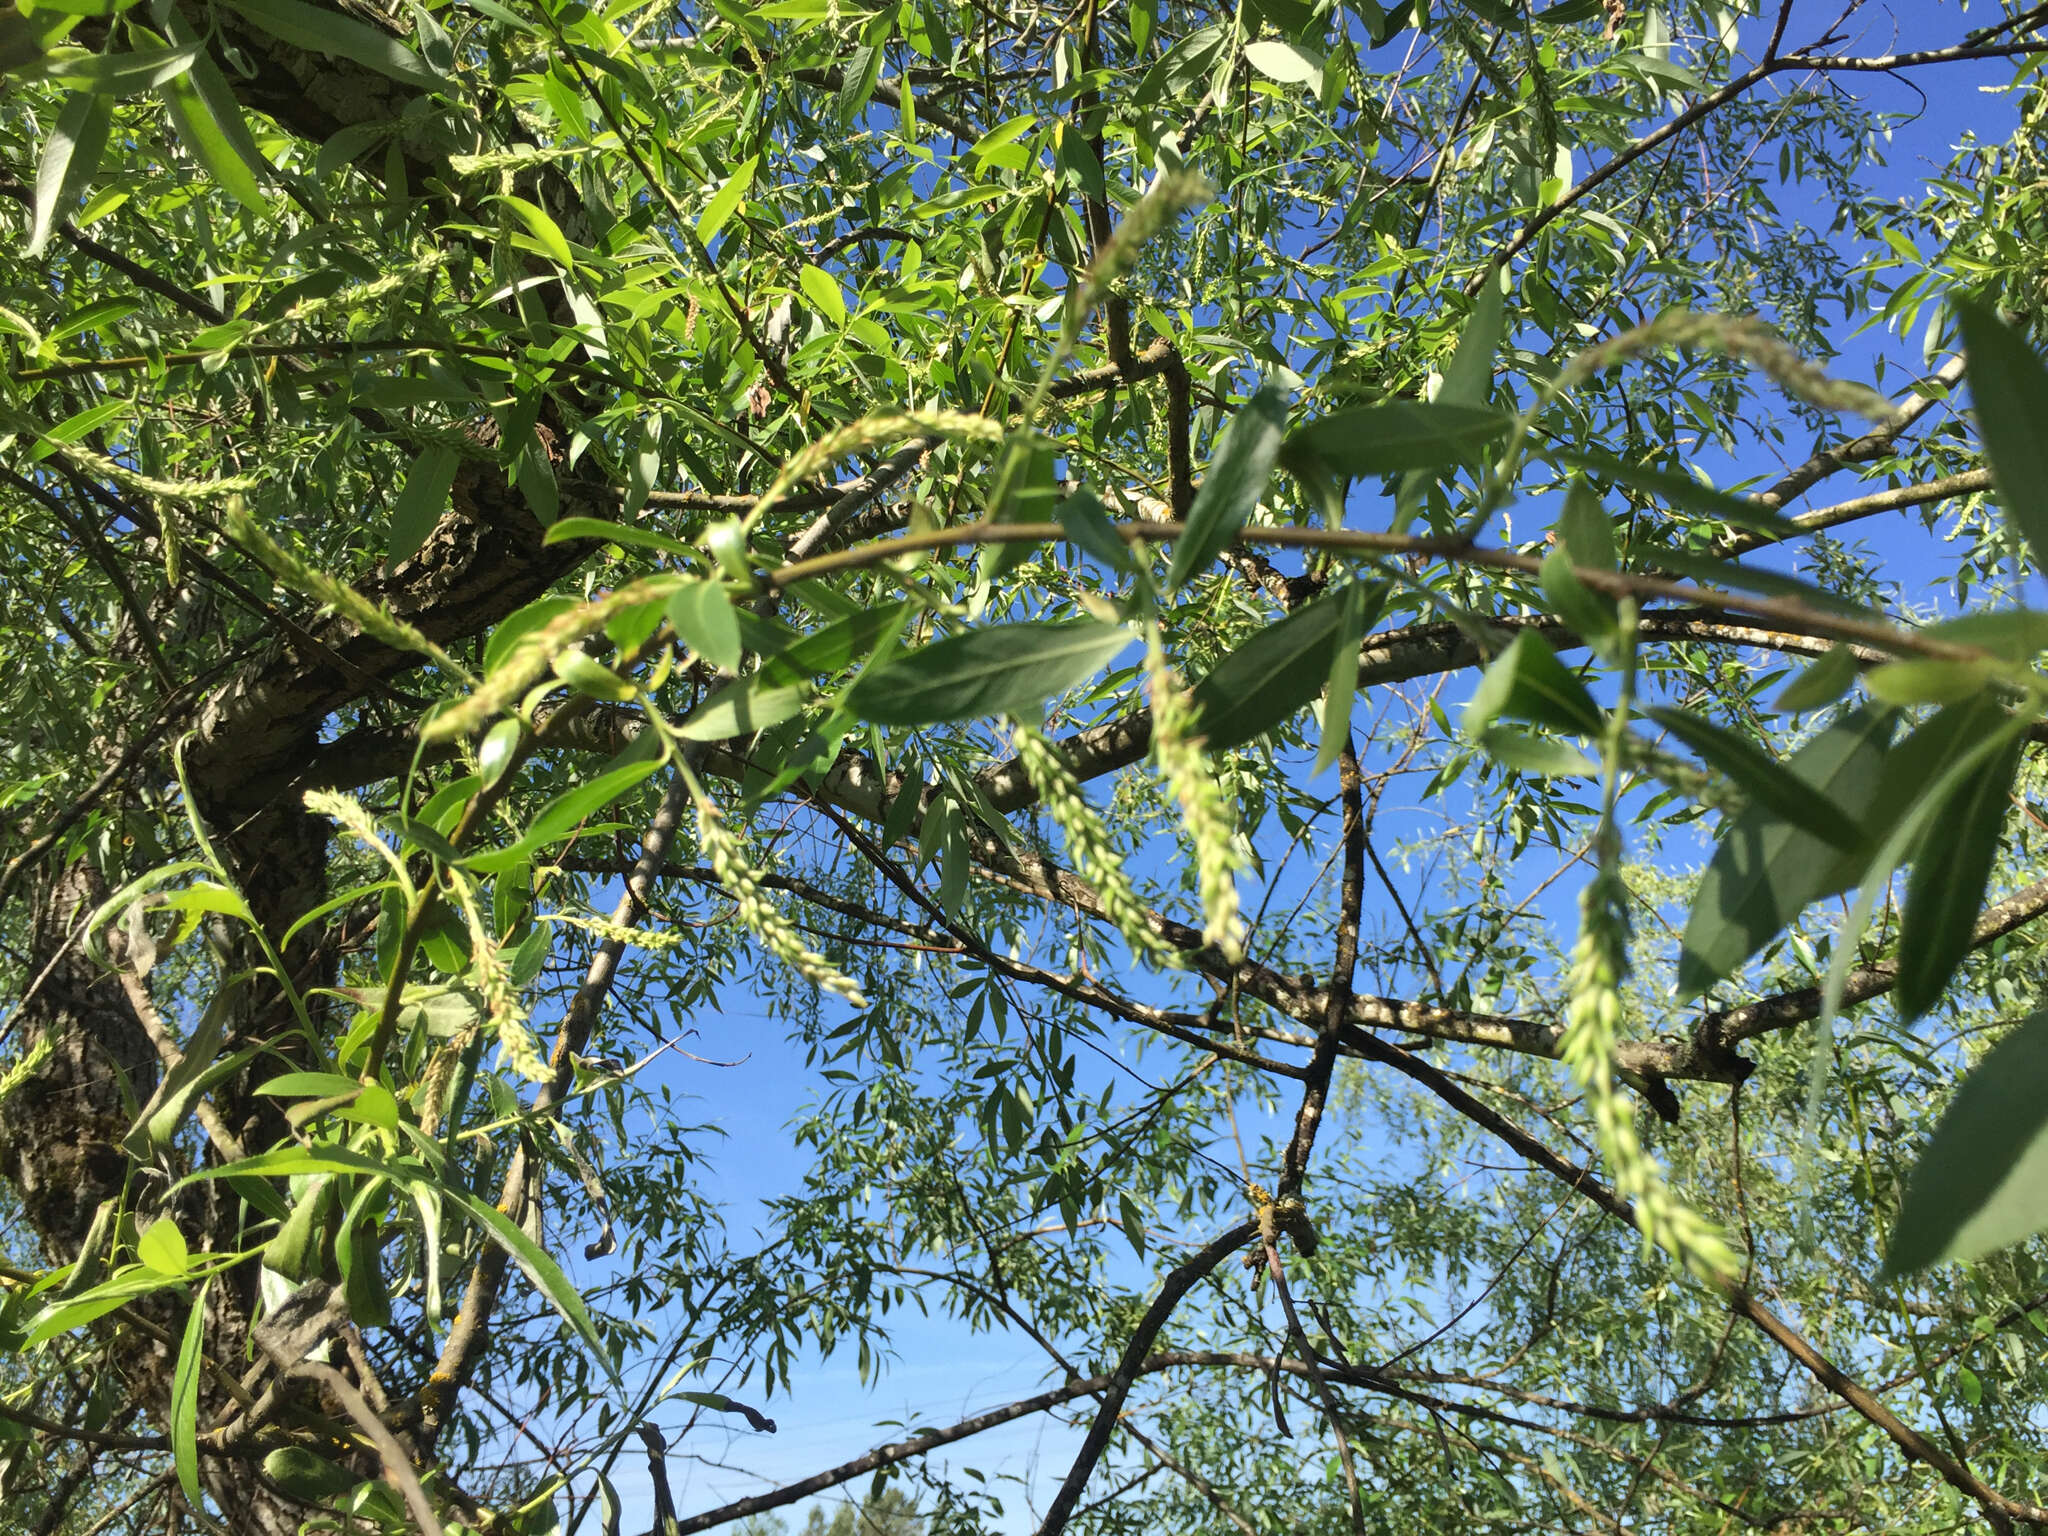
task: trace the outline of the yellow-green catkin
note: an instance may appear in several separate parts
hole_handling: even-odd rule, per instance
[[[823,955],[807,948],[788,919],[762,895],[759,877],[740,843],[715,805],[701,797],[697,802],[699,842],[715,873],[735,902],[736,916],[756,937],[764,949],[821,988],[844,997],[856,1008],[866,1008],[866,999],[853,980],[837,970]]]
[[[498,1039],[501,1067],[531,1082],[546,1082],[553,1073],[529,1025],[526,1011],[470,881],[459,871],[449,870],[449,880],[464,913],[472,944],[472,972]]]
[[[1638,1138],[1632,1104],[1615,1081],[1614,1057],[1626,1020],[1621,984],[1627,972],[1628,925],[1625,888],[1609,859],[1582,893],[1580,931],[1571,958],[1566,1026],[1559,1054],[1584,1093],[1595,1124],[1596,1138],[1616,1191],[1634,1204],[1637,1222],[1647,1242],[1667,1250],[1693,1274],[1709,1282],[1728,1283],[1739,1273],[1740,1261],[1717,1226],[1684,1203],[1669,1187],[1658,1164]]]
[[[1232,809],[1198,735],[1197,708],[1168,663],[1155,631],[1149,636],[1146,664],[1152,719],[1152,750],[1155,763],[1180,808],[1196,858],[1198,890],[1204,915],[1204,940],[1233,962],[1242,958],[1244,931],[1234,874],[1243,862],[1237,847]]]
[[[1791,396],[1822,409],[1855,413],[1883,423],[1896,409],[1884,395],[1860,383],[1836,379],[1804,357],[1767,324],[1753,317],[1717,315],[1675,310],[1579,353],[1567,366],[1562,381],[1571,385],[1637,356],[1664,347],[1722,352],[1761,370]]]
[[[1019,762],[1046,812],[1062,832],[1073,869],[1095,889],[1100,915],[1120,933],[1134,954],[1161,964],[1173,963],[1179,953],[1154,931],[1130,881],[1105,823],[1084,796],[1081,786],[1057,748],[1036,729],[1020,722],[1011,722]]]
[[[362,631],[394,648],[409,650],[429,658],[446,673],[466,682],[474,680],[471,673],[419,630],[403,622],[347,584],[311,566],[271,538],[256,523],[238,497],[228,505],[222,523],[229,537],[284,585],[318,601],[355,622]]]

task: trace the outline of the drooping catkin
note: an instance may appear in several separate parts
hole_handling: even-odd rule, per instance
[[[472,944],[472,970],[498,1038],[501,1066],[531,1082],[546,1082],[553,1073],[529,1026],[528,1016],[500,949],[484,917],[474,889],[467,877],[457,870],[449,870],[449,880],[464,913]]]
[[[1626,1018],[1621,984],[1627,973],[1628,923],[1625,888],[1611,856],[1582,892],[1580,930],[1571,957],[1566,1025],[1559,1054],[1584,1093],[1594,1120],[1596,1138],[1616,1191],[1634,1204],[1637,1222],[1647,1244],[1663,1248],[1700,1279],[1726,1284],[1740,1272],[1740,1261],[1717,1226],[1684,1203],[1669,1186],[1659,1165],[1637,1136],[1633,1106],[1615,1080],[1614,1058]]]
[[[1559,383],[1570,387],[1608,368],[1663,347],[1718,351],[1757,367],[1792,397],[1822,409],[1859,414],[1882,423],[1894,414],[1894,404],[1878,391],[1859,383],[1834,378],[1798,352],[1773,329],[1756,317],[1707,314],[1675,309],[1578,353],[1566,366]]]
[[[821,988],[844,997],[856,1008],[866,1008],[866,999],[853,980],[837,970],[822,954],[806,948],[793,925],[762,893],[759,875],[717,807],[707,799],[699,798],[697,804],[699,844],[720,881],[735,902],[735,915],[756,937],[764,949]]]
[[[1154,932],[1129,880],[1105,823],[1084,796],[1079,782],[1056,746],[1035,728],[1013,720],[1012,727],[1018,758],[1041,804],[1064,836],[1067,852],[1076,872],[1095,889],[1100,915],[1120,933],[1134,954],[1160,964],[1172,963],[1179,953]]]
[[[1198,890],[1204,915],[1204,940],[1233,962],[1242,958],[1244,931],[1234,873],[1244,862],[1237,847],[1232,809],[1210,761],[1202,749],[1196,708],[1167,661],[1155,630],[1148,635],[1146,666],[1152,717],[1152,747],[1155,764],[1179,805],[1196,857]]]
[[[425,655],[450,676],[468,683],[474,675],[419,630],[402,621],[352,587],[302,560],[259,528],[239,497],[230,501],[222,521],[229,537],[284,585],[318,601],[355,622],[363,632],[393,647]]]

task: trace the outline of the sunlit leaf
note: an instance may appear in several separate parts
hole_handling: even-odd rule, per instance
[[[1576,734],[1594,735],[1603,729],[1605,715],[1586,688],[1537,634],[1527,629],[1520,631],[1487,668],[1464,714],[1464,731],[1474,739],[1498,718],[1517,719]]]
[[[1345,628],[1346,602],[1340,595],[1328,595],[1297,609],[1279,622],[1261,629],[1218,664],[1193,690],[1205,741],[1211,750],[1223,750],[1259,737],[1311,703],[1323,689],[1329,676],[1331,648]]]
[[[33,221],[26,255],[39,255],[56,225],[69,213],[98,169],[112,124],[113,101],[110,96],[77,91],[69,97],[49,131],[37,168]]]
[[[1205,568],[1237,534],[1264,492],[1286,427],[1287,394],[1271,381],[1262,384],[1231,420],[1188,514],[1186,532],[1176,544],[1167,586],[1173,588]]]
[[[910,726],[1001,715],[1031,718],[1047,699],[1094,676],[1135,639],[1123,626],[1091,622],[1063,623],[1025,622],[970,630],[917,649],[866,674],[844,700],[862,718],[884,725]]]

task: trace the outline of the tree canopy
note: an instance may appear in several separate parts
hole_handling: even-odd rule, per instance
[[[2037,1406],[2048,1383],[2048,963],[2038,934],[2048,612],[2025,602],[2048,554],[2044,6],[1910,7],[1904,34],[1811,0],[1318,0],[993,6],[982,0],[17,0],[0,14],[0,855],[0,1527],[34,1532],[760,1530],[828,1492],[841,1530],[1925,1532],[2048,1525]],[[874,1373],[932,1317],[1040,1351],[1043,1376],[965,1422],[905,1426],[807,1477],[713,1508],[678,1507],[666,1468],[723,1424],[762,1431],[818,1352]],[[763,998],[804,1053],[812,1091],[791,1133],[810,1170],[756,1228],[712,1198],[721,1145],[698,1112],[748,1046],[721,1014]],[[1073,1425],[1072,1454],[1028,1500],[933,1454],[1036,1415]],[[1998,126],[1894,157],[1901,84]],[[618,1483],[645,1458],[654,1507],[622,1508]]]

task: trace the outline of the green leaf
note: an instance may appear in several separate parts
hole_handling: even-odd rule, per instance
[[[2000,834],[2008,810],[2023,737],[2021,730],[2010,730],[2010,739],[1977,763],[1947,795],[1941,808],[1933,813],[1915,855],[1904,902],[1898,951],[1898,976],[1895,1000],[1902,1023],[1911,1023],[1935,1004],[1966,954],[1992,870]]]
[[[63,220],[97,170],[108,139],[113,113],[113,99],[105,95],[74,92],[66,101],[50,131],[38,163],[32,228],[25,254],[32,257],[40,254],[54,228]]]
[[[881,47],[863,45],[853,48],[843,69],[841,85],[834,102],[837,118],[840,125],[851,127],[872,97],[879,78],[885,55]]]
[[[614,1384],[620,1381],[619,1373],[580,1296],[556,1261],[526,1234],[523,1229],[493,1205],[457,1186],[442,1189],[443,1196],[464,1208],[504,1248],[588,1348]]]
[[[1753,805],[1764,807],[1785,821],[1844,851],[1864,846],[1866,831],[1832,799],[1755,743],[1697,715],[1665,706],[1649,706],[1640,712],[1664,726],[1709,765],[1737,783]]]
[[[1376,623],[1385,605],[1389,589],[1387,583],[1353,583],[1338,594],[1343,606],[1342,621],[1331,645],[1329,670],[1325,685],[1321,741],[1312,773],[1319,775],[1338,760],[1349,738],[1350,720],[1356,700],[1360,642],[1364,634]]]
[[[1857,676],[1859,661],[1853,648],[1845,644],[1837,644],[1810,665],[1781,691],[1773,706],[1779,713],[1800,713],[1828,704],[1839,698],[1852,687]]]
[[[336,11],[292,0],[226,0],[229,5],[260,28],[283,41],[316,53],[345,58],[425,91],[445,90],[450,84],[395,38]]]
[[[1245,45],[1243,52],[1246,62],[1267,78],[1283,84],[1306,84],[1319,95],[1323,87],[1323,60],[1312,51],[1297,44],[1280,39],[1266,39]]]
[[[1504,717],[1526,721],[1573,734],[1596,735],[1604,728],[1604,713],[1580,680],[1537,634],[1524,628],[1489,666],[1464,713],[1464,732],[1475,740],[1497,719]]]
[[[2032,348],[1988,307],[1956,295],[1951,300],[1960,320],[1971,396],[1990,467],[2006,516],[2025,538],[2037,570],[2048,571],[2048,371]]]
[[[1093,676],[1133,641],[1132,633],[1121,626],[1091,621],[1069,623],[1027,622],[974,629],[924,646],[864,674],[844,700],[862,719],[885,725],[914,726],[1001,715],[1031,718],[1048,698]]]
[[[493,788],[509,768],[525,730],[520,720],[508,718],[497,723],[487,732],[479,749],[479,775],[483,789]]]
[[[1033,114],[1027,113],[1009,118],[982,135],[967,151],[969,158],[983,159],[1001,147],[1016,140],[1036,124],[1038,118]]]
[[[1576,573],[1571,554],[1561,546],[1552,549],[1545,557],[1539,571],[1539,582],[1546,600],[1557,617],[1582,638],[1596,647],[1602,647],[1617,631],[1617,611],[1614,599],[1587,586]]]
[[[1597,764],[1584,753],[1567,743],[1516,728],[1497,724],[1486,727],[1479,735],[1479,744],[1491,757],[1513,770],[1542,776],[1597,777],[1600,770]]]
[[[1894,705],[1949,704],[1966,700],[1980,693],[2000,670],[1995,663],[1987,661],[1919,658],[1885,663],[1870,669],[1863,680],[1872,697]]]
[[[638,689],[634,683],[612,671],[580,648],[573,646],[556,654],[550,661],[555,674],[577,691],[600,700],[617,703],[631,702],[637,695]]]
[[[1442,467],[1467,459],[1508,432],[1512,418],[1492,410],[1455,404],[1391,401],[1332,413],[1296,431],[1286,440],[1279,461],[1293,473],[1310,479],[1319,468],[1352,479]]]
[[[52,82],[81,90],[117,97],[164,85],[191,68],[199,53],[198,44],[189,42],[177,46],[68,57],[49,72]]]
[[[529,602],[509,615],[497,625],[485,645],[483,657],[483,671],[488,678],[522,641],[543,629],[556,619],[578,606],[576,598],[568,596],[547,596]]]
[[[1201,732],[1209,749],[1220,751],[1256,739],[1307,706],[1323,690],[1330,673],[1331,648],[1345,627],[1346,604],[1341,594],[1329,594],[1298,609],[1280,621],[1261,630],[1225,658],[1193,688],[1193,699],[1198,707]]]
[[[1566,491],[1563,507],[1554,528],[1558,541],[1568,553],[1573,564],[1584,568],[1612,570],[1617,567],[1619,558],[1613,522],[1598,497],[1584,479],[1575,477]]]
[[[1482,284],[1435,397],[1435,404],[1486,409],[1491,401],[1495,365],[1504,328],[1504,296],[1500,280],[1501,274],[1495,274]]]
[[[289,1496],[306,1503],[318,1503],[345,1494],[362,1480],[357,1475],[300,1446],[282,1446],[266,1454],[262,1464],[264,1474],[279,1485]]]
[[[439,444],[426,446],[408,472],[392,513],[386,558],[387,572],[415,554],[449,505],[452,484],[462,459],[454,449]]]
[[[137,1259],[146,1266],[166,1276],[181,1277],[192,1267],[188,1243],[174,1220],[167,1216],[161,1216],[140,1234],[137,1244]]]
[[[577,264],[566,236],[556,221],[548,212],[526,199],[512,194],[498,194],[496,199],[511,211],[527,229],[549,258],[566,271],[574,271]]]
[[[676,727],[678,735],[687,740],[720,741],[751,735],[795,717],[805,709],[817,691],[810,684],[774,686],[759,672],[731,682],[714,692]]]
[[[252,1046],[219,1058],[239,984],[221,985],[194,1026],[177,1065],[165,1073],[123,1140],[123,1150],[139,1161],[148,1161],[171,1143],[196,1102],[221,1077],[240,1068],[256,1048]]]
[[[205,1300],[210,1282],[201,1284],[193,1296],[174,1371],[170,1405],[170,1437],[178,1482],[191,1508],[198,1510],[204,1507],[199,1479],[197,1442],[199,1389],[205,1330]]]
[[[31,462],[38,462],[60,446],[80,441],[130,409],[131,401],[116,398],[103,401],[78,412],[42,432],[26,457]]]
[[[1188,514],[1186,531],[1176,545],[1166,587],[1171,590],[1208,565],[1235,538],[1266,488],[1285,431],[1288,405],[1286,392],[1274,382],[1263,382],[1231,420]]]
[[[1909,1274],[1942,1262],[1973,1260],[2048,1228],[2048,1009],[2026,1017],[1993,1048],[1961,1084],[1912,1171],[1883,1269],[1887,1278]]]
[[[259,1095],[277,1097],[306,1098],[324,1098],[352,1092],[360,1086],[358,1080],[341,1073],[312,1071],[296,1071],[278,1074],[266,1080],[253,1091]]]
[[[1726,825],[1696,894],[1682,942],[1677,988],[1679,998],[1695,997],[1740,966],[1813,901],[1848,888],[1858,875],[1827,842],[1789,823],[1765,805],[1752,805]],[[1786,760],[1785,767],[1845,812],[1869,825],[1895,717],[1890,711],[1864,707],[1843,716]]]
[[[739,627],[732,605],[722,585],[707,579],[686,584],[669,598],[666,609],[668,619],[677,635],[691,651],[726,672],[737,671],[744,654]]]
[[[709,201],[697,220],[696,233],[699,240],[708,244],[744,201],[759,166],[760,157],[756,155],[743,162],[727,179]]]
[[[820,267],[807,263],[799,270],[798,283],[804,295],[823,318],[836,329],[844,326],[848,318],[848,308],[839,282]]]
[[[158,87],[180,138],[215,181],[252,212],[264,212],[266,205],[250,162],[254,158],[253,143],[247,158],[239,151],[237,141],[248,141],[247,130],[230,96],[226,109],[232,116],[232,127],[214,112],[213,105],[196,81],[202,67],[212,67],[205,58],[196,58],[191,70]]]
[[[1134,568],[1134,562],[1127,546],[1115,530],[1099,497],[1084,487],[1058,504],[1054,514],[1069,539],[1084,552],[1119,574],[1129,574]]]
[[[615,765],[550,801],[520,839],[512,845],[475,854],[461,860],[463,867],[475,874],[488,875],[511,869],[529,859],[536,851],[568,836],[593,816],[628,793],[659,767],[658,761],[645,758],[627,761],[635,752],[646,752],[656,745],[645,735],[612,760]]]
[[[698,553],[691,545],[651,528],[599,518],[577,516],[557,520],[548,527],[543,537],[545,546],[583,540],[598,540],[622,546],[647,548],[682,557],[693,557]]]

